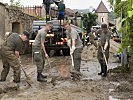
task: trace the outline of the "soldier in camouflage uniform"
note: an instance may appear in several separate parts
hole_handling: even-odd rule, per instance
[[[52,27],[52,23],[51,22],[47,22],[46,25],[46,27],[39,30],[37,35],[35,39],[35,42],[33,44],[33,50],[34,60],[37,67],[37,81],[43,82],[47,82],[46,81],[47,76],[45,76],[42,74],[43,68],[44,70],[45,58],[48,58],[48,54],[46,52],[44,43],[45,41],[46,36],[48,31],[50,31]]]
[[[14,74],[14,79],[13,81],[17,83],[21,82],[20,81],[20,77],[21,73],[20,74],[21,69],[20,68],[19,56],[20,56],[19,54],[22,49],[23,45],[24,45],[24,41],[28,40],[29,36],[29,33],[26,31],[25,31],[20,35],[16,33],[13,33],[9,36],[7,38],[3,44],[1,48],[1,52],[3,67],[3,69],[1,73],[1,81],[5,81],[10,69],[10,66],[13,70]]]
[[[97,45],[96,42],[93,41],[93,44],[97,47],[98,51],[97,56],[99,62],[101,66],[101,72],[97,74],[99,75],[103,75],[101,76],[106,77],[107,73],[107,66],[105,62],[105,60],[103,56],[103,54],[104,52],[107,60],[108,62],[109,56],[109,52],[110,44],[111,32],[107,29],[107,25],[106,24],[102,24],[101,27],[103,29],[100,29],[97,31],[95,33],[96,36],[99,36],[99,42]],[[103,52],[102,50],[103,47]]]
[[[81,55],[83,46],[82,42],[78,33],[74,28],[72,28],[69,22],[66,22],[65,25],[67,38],[68,40],[68,45],[70,48],[70,55],[73,55],[74,61],[74,67],[75,71],[80,72],[81,59]]]

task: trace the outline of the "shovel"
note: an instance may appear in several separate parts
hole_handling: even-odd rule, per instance
[[[107,68],[108,68],[108,63],[104,52],[103,51],[103,47],[101,46],[102,51],[103,55]],[[111,71],[108,72],[111,74]]]
[[[22,66],[21,61],[19,57],[20,67],[22,70],[26,78],[26,81],[30,87],[32,86],[28,81],[28,77],[24,69],[23,68],[23,64]]]
[[[51,68],[52,68],[50,63],[49,58],[47,58],[48,64],[51,70]]]
[[[102,46],[101,47],[102,51],[105,62],[107,67],[108,67],[108,65],[106,57]]]
[[[49,58],[47,58],[48,63],[49,67],[49,75],[50,77],[52,73],[51,68],[52,68],[50,62]]]
[[[74,64],[73,55],[71,53],[70,57],[71,55],[72,65],[72,69],[74,69]]]

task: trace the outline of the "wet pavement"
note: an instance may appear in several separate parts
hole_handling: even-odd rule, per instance
[[[100,66],[98,62],[94,61],[82,61],[81,70],[82,75],[83,73],[84,79],[93,80],[100,80],[103,78],[97,74],[100,72]],[[112,69],[118,66],[120,64],[116,63],[109,63],[108,66],[108,70],[111,69]]]

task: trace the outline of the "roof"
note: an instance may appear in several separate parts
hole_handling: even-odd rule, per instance
[[[74,16],[75,12],[71,9],[70,8],[66,8],[65,11],[66,15],[73,16]]]
[[[6,6],[5,5],[5,4],[1,2],[0,1],[0,5]]]
[[[66,8],[65,11],[66,15],[70,16],[74,16],[75,12],[71,9],[70,8]],[[54,7],[50,9],[57,11],[58,11],[58,8],[56,7]]]
[[[102,1],[101,1],[97,9],[96,8],[96,13],[109,13],[108,9],[106,7]]]

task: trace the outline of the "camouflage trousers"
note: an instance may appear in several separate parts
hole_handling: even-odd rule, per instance
[[[101,63],[105,65],[106,65],[104,56],[103,55],[102,49],[99,47],[98,49],[97,56],[99,63]],[[109,48],[107,48],[107,51],[106,49],[105,54],[107,62],[108,62],[109,56]]]
[[[3,65],[3,69],[1,73],[1,81],[5,81],[10,69],[10,66],[13,70],[14,74],[14,81],[16,82],[20,82],[21,71],[20,67],[20,63],[14,52],[15,51],[12,51],[9,47],[5,46],[2,46],[1,51],[1,56]]]
[[[43,52],[41,48],[36,46],[33,46],[32,49],[33,49],[33,53],[34,61],[37,67],[37,73],[42,73],[43,69],[44,69],[45,59]]]
[[[74,62],[74,67],[76,71],[80,72],[81,59],[82,48],[79,48],[75,49],[75,50],[73,54]]]

